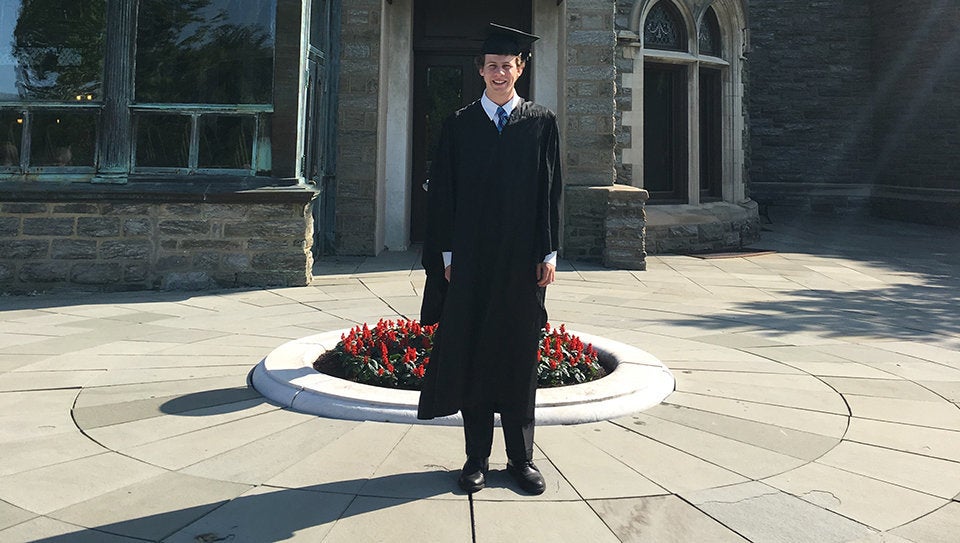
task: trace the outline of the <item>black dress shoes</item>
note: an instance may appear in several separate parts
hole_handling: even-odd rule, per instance
[[[484,488],[485,484],[485,478],[484,473],[489,467],[488,458],[468,457],[462,469],[458,482],[460,488],[469,493],[474,493]]]
[[[509,460],[507,464],[507,471],[517,482],[522,489],[531,494],[537,495],[542,494],[545,490],[545,481],[537,467],[533,463],[532,461],[526,460],[517,461]]]

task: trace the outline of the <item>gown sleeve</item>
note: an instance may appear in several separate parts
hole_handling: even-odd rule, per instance
[[[560,205],[563,187],[561,170],[559,132],[556,117],[551,115],[546,123],[542,162],[540,170],[541,174],[538,202],[538,253],[541,259],[559,249]]]
[[[453,138],[453,116],[447,118],[442,127],[435,158],[431,166],[430,179],[428,194],[428,204],[427,229],[425,249],[437,252],[450,252],[453,248],[453,241],[455,206],[455,186],[452,166],[455,149]]]

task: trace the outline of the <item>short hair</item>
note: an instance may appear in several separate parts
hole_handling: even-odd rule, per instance
[[[485,58],[486,54],[481,54],[476,56],[474,60],[477,69],[482,70],[485,64]],[[516,64],[520,69],[524,69],[527,61],[525,54],[520,54],[515,56]]]

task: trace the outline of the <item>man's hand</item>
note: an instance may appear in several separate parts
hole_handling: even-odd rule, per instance
[[[444,274],[445,278],[449,284],[451,278],[451,271],[452,265],[449,265],[445,267]]]
[[[554,282],[555,278],[555,266],[546,262],[542,262],[537,265],[537,285],[540,287],[545,287]]]

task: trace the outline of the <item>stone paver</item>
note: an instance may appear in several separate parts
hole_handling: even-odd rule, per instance
[[[266,354],[286,341],[384,318],[416,317],[424,278],[417,252],[319,260],[313,285],[297,288],[199,293],[153,292],[99,294],[67,293],[0,299],[0,541],[89,542],[171,541],[543,541],[863,543],[953,543],[960,532],[960,255],[960,232],[884,221],[835,222],[775,217],[760,245],[778,252],[754,257],[718,259],[651,255],[646,273],[562,261],[547,300],[552,322],[642,348],[664,362],[677,378],[677,391],[658,407],[609,422],[538,428],[535,458],[548,480],[543,496],[525,496],[504,471],[503,439],[497,432],[487,488],[471,497],[457,489],[455,480],[464,456],[459,428],[329,420],[292,412],[266,402],[246,384],[249,371]]]

